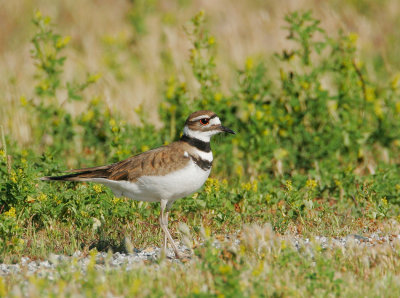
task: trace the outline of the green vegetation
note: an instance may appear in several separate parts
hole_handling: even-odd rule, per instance
[[[212,176],[200,192],[175,203],[171,215],[171,229],[177,238],[183,237],[177,228],[180,221],[188,224],[193,243],[206,242],[195,248],[195,257],[187,264],[173,264],[162,261],[157,269],[142,264],[132,271],[116,275],[111,272],[99,273],[90,266],[86,279],[66,265],[59,267],[60,280],[55,282],[39,277],[30,277],[32,295],[73,294],[80,292],[103,295],[164,295],[171,292],[189,296],[214,295],[245,296],[266,294],[270,296],[381,295],[383,291],[398,291],[398,277],[399,249],[377,248],[369,250],[359,248],[323,250],[315,244],[311,251],[298,251],[276,234],[298,234],[306,237],[347,235],[351,233],[368,234],[396,220],[400,204],[400,173],[397,167],[400,143],[400,77],[381,81],[369,75],[366,62],[362,61],[357,50],[357,35],[326,32],[310,12],[294,12],[287,15],[285,29],[292,46],[268,58],[248,58],[236,71],[236,82],[226,92],[217,69],[216,56],[218,40],[206,28],[204,11],[195,15],[185,29],[191,48],[188,61],[197,85],[177,77],[166,79],[163,98],[158,107],[161,129],[148,119],[148,111],[142,106],[134,111],[141,125],[134,125],[108,106],[103,95],[86,93],[101,82],[101,75],[89,73],[83,78],[67,81],[63,75],[68,56],[62,56],[70,38],[56,34],[50,19],[37,12],[33,20],[32,56],[36,72],[32,98],[21,96],[19,108],[25,110],[33,138],[28,147],[2,131],[0,158],[0,262],[14,262],[25,256],[44,258],[53,253],[70,255],[77,250],[95,255],[96,250],[124,251],[125,237],[131,238],[135,248],[160,244],[161,236],[158,225],[159,206],[115,197],[104,187],[92,184],[41,183],[39,177],[59,173],[71,167],[91,166],[116,161],[178,139],[188,113],[200,109],[214,110],[227,126],[238,132],[235,137],[214,139],[213,151],[216,158]],[[141,3],[138,11],[130,10],[128,18],[135,36],[131,42],[138,42],[147,32],[143,19],[154,10]],[[126,53],[127,43],[119,47],[109,47],[106,61],[112,74],[122,80],[127,79],[116,61],[120,51]],[[215,236],[234,234],[241,229],[242,242],[238,248],[228,243],[217,249],[210,244]],[[0,296],[6,295],[23,277],[0,278]],[[68,103],[85,106],[82,112],[71,112]],[[137,52],[131,51],[129,61],[137,61]],[[103,287],[97,287],[99,279],[103,281]]]

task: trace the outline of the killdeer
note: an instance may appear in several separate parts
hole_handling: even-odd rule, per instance
[[[168,239],[178,259],[181,257],[168,229],[168,214],[173,202],[198,190],[206,181],[211,171],[213,156],[210,145],[210,140],[213,135],[223,132],[235,134],[233,130],[221,125],[221,121],[213,111],[198,111],[191,114],[186,121],[181,139],[168,145],[153,149],[119,162],[108,165],[72,170],[70,174],[60,176],[42,177],[41,180],[64,181],[80,181],[100,183],[110,188],[116,197],[124,196],[138,201],[157,202],[161,203],[160,226],[164,233],[164,244],[163,248],[165,253]]]

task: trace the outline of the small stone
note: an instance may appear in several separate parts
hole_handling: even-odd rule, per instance
[[[30,261],[29,257],[22,257],[21,260],[21,265],[25,265]]]
[[[72,256],[73,257],[78,258],[82,256],[82,252],[78,250],[77,252],[76,250]]]
[[[41,268],[42,267],[47,268],[54,268],[54,266],[47,260],[46,260],[40,263]]]

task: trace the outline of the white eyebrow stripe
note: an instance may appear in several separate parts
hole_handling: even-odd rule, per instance
[[[207,115],[202,115],[200,116],[199,116],[195,118],[191,119],[191,121],[197,121],[203,118],[207,118],[208,120],[209,116]]]
[[[221,122],[219,118],[218,117],[214,117],[216,118],[211,119],[209,123],[212,125],[217,125],[221,124]]]

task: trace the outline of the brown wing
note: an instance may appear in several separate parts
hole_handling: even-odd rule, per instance
[[[119,180],[136,181],[138,177],[143,176],[165,175],[166,174],[184,167],[190,159],[189,156],[184,156],[185,148],[180,142],[176,142],[167,146],[163,146],[140,154],[119,162],[113,164],[102,166],[72,170],[73,173],[61,176],[46,177],[42,177],[41,180],[81,181],[89,180],[92,178],[104,178],[112,180]]]
[[[148,151],[112,165],[110,169],[110,175],[107,179],[116,180],[136,181],[139,176],[153,176],[164,175],[184,167],[190,160],[189,156],[184,156],[184,148],[181,146],[177,146],[177,142],[172,144]]]

